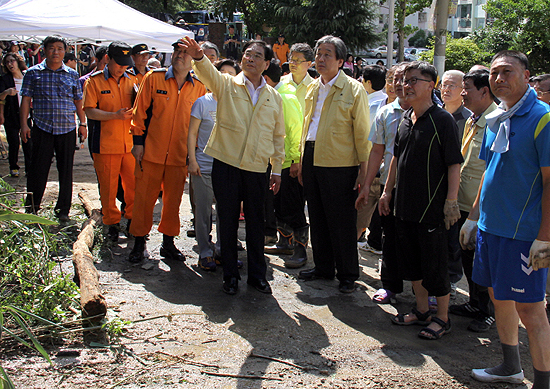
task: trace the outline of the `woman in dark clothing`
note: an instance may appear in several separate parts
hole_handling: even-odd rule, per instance
[[[25,61],[19,54],[11,52],[4,56],[2,60],[2,66],[5,73],[0,79],[0,124],[4,125],[6,136],[8,143],[10,175],[17,178],[19,174],[18,157],[20,142],[19,134],[20,130],[19,108],[20,104],[20,92],[23,79],[23,73],[27,68]],[[30,165],[31,141],[23,142],[23,148],[25,163],[25,171]]]

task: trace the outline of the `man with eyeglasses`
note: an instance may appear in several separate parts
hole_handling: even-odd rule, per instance
[[[302,107],[302,113],[305,109],[305,98],[307,87],[315,80],[309,75],[308,70],[314,60],[314,54],[312,48],[306,43],[295,43],[290,47],[289,66],[291,74],[281,77],[281,82],[290,84],[296,88],[296,95]]]
[[[284,263],[286,268],[301,268],[307,261],[307,251],[309,226],[304,211],[305,202],[303,188],[295,175],[291,177],[290,172],[293,165],[297,172],[300,158],[300,141],[302,133],[303,117],[300,104],[295,94],[295,89],[292,85],[281,82],[281,70],[278,60],[273,59],[269,67],[264,73],[267,83],[279,92],[283,100],[283,107],[286,133],[285,142],[285,160],[282,166],[281,186],[279,191],[272,200],[268,199],[271,193],[267,193],[268,204],[266,204],[266,224],[270,218],[267,213],[272,213],[276,218],[276,224],[279,231],[279,240],[274,248],[266,248],[264,252],[276,254],[293,254],[290,258],[285,258]]]
[[[294,222],[294,227],[286,223],[280,217],[277,222],[273,217],[266,216],[265,239],[266,246],[275,243],[275,248],[266,248],[266,252],[278,254],[293,254],[291,258],[285,260],[285,266],[292,268],[302,267],[307,261],[306,249],[308,242],[308,233],[309,227],[304,216],[304,202],[303,188],[298,181],[297,177],[300,164],[299,147],[301,136],[301,126],[299,135],[295,144],[288,135],[285,139],[286,145],[292,145],[291,150],[298,150],[298,157],[294,158],[289,153],[285,153],[285,161],[282,176],[287,193],[295,194],[290,196],[283,196],[286,200],[291,201],[291,209],[297,209],[301,207],[301,212],[296,212],[286,220]],[[305,108],[305,97],[307,88],[314,80],[307,72],[314,58],[313,49],[306,43],[297,43],[292,45],[290,52],[289,65],[291,73],[279,79],[282,84],[286,84],[295,89],[295,95],[300,105],[301,115]]]
[[[546,104],[550,104],[550,74],[546,74],[535,77],[535,83],[534,88],[537,94],[538,99],[546,103]]]
[[[299,176],[302,180],[309,213],[311,239],[315,268],[299,272],[299,277],[306,280],[321,279],[332,279],[336,276],[340,282],[339,289],[341,293],[352,293],[355,289],[355,282],[359,277],[358,254],[356,240],[356,232],[357,213],[355,206],[359,184],[364,183],[367,162],[371,146],[368,140],[369,128],[369,111],[367,94],[361,83],[347,76],[341,70],[347,54],[347,47],[341,39],[333,36],[325,36],[318,40],[315,49],[315,58],[317,69],[321,77],[309,85],[306,97],[306,109],[301,143],[302,169]]]
[[[366,180],[361,186],[361,192],[356,202],[356,208],[377,207],[379,196],[386,182],[394,149],[394,144],[398,129],[403,114],[411,105],[405,100],[403,83],[405,64],[393,66],[388,73],[392,73],[392,79],[393,85],[390,87],[388,78],[386,85],[386,91],[393,90],[397,98],[380,109],[377,113],[370,131],[369,139],[373,144],[368,163]],[[379,217],[383,230],[382,249],[382,266],[380,270],[380,279],[383,287],[374,294],[372,299],[375,303],[384,304],[395,302],[395,295],[403,292],[403,281],[399,273],[399,267],[396,248],[395,218],[393,214],[393,201],[390,205],[391,211],[388,215]],[[375,192],[372,188],[375,183],[376,177],[380,171],[379,188]],[[378,194],[378,198],[373,198],[374,193]]]
[[[405,67],[404,85],[405,99],[412,107],[404,113],[396,139],[389,174],[379,204],[380,214],[389,215],[393,188],[395,187],[395,208],[397,239],[397,251],[401,273],[405,279],[412,281],[417,306],[408,314],[399,314],[392,319],[393,324],[404,326],[416,324],[425,326],[418,335],[425,339],[438,339],[450,331],[451,324],[448,315],[450,285],[447,267],[447,231],[460,217],[457,200],[460,176],[460,165],[463,161],[460,149],[456,122],[450,114],[433,102],[432,94],[438,74],[434,66],[426,62],[412,62]],[[435,296],[437,300],[437,311],[434,315],[429,308],[428,296]]]
[[[218,207],[222,259],[224,273],[223,292],[232,295],[238,292],[239,271],[237,265],[237,236],[239,221],[240,205],[242,200],[246,224],[246,240],[248,264],[248,274],[247,283],[262,293],[271,294],[271,288],[266,279],[267,266],[264,256],[264,214],[265,188],[268,184],[266,172],[270,162],[272,169],[269,186],[276,195],[280,187],[282,165],[285,159],[284,152],[285,127],[281,95],[267,84],[262,74],[268,68],[274,52],[265,42],[257,40],[248,41],[243,48],[243,56],[241,62],[242,72],[235,77],[219,73],[205,56],[202,49],[195,40],[185,37],[181,45],[194,60],[193,68],[200,79],[217,97],[218,103],[216,122],[204,152],[214,158],[212,169],[212,184]]]

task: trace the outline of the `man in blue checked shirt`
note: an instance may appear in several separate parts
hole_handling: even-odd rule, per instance
[[[64,64],[63,60],[67,47],[67,42],[60,36],[48,36],[43,42],[46,60],[30,68],[24,76],[21,92],[22,98],[20,113],[22,119],[21,134],[22,141],[27,142],[32,136],[33,142],[31,164],[27,178],[27,191],[30,192],[26,199],[26,212],[35,213],[39,210],[41,201],[44,193],[54,152],[56,157],[59,180],[59,193],[55,213],[61,222],[68,222],[72,196],[72,173],[76,139],[75,110],[79,119],[78,131],[81,143],[87,137],[87,130],[84,112],[82,106],[82,89],[78,80],[78,73]],[[30,112],[31,100],[33,108],[33,125],[31,130],[27,124],[27,118]]]

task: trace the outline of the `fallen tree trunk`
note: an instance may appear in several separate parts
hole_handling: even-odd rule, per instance
[[[85,212],[88,217],[92,217],[93,211],[97,210],[98,214],[100,214],[100,211],[96,209],[94,208],[93,204],[89,198],[88,198],[84,192],[79,192],[78,196],[80,199],[82,203],[85,210]]]
[[[93,257],[90,250],[92,249],[94,240],[94,228],[102,224],[100,211],[94,208],[92,203],[82,192],[78,194],[89,218],[83,225],[82,229],[76,241],[73,246],[73,263],[75,270],[75,281],[80,286],[82,318],[100,315],[106,315],[107,311],[107,305],[104,297],[101,293],[99,285],[99,275],[93,261]]]

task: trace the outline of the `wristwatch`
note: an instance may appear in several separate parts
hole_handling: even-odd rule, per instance
[[[80,123],[79,126],[80,128],[80,126],[85,127],[87,127],[87,124],[85,123]]]

